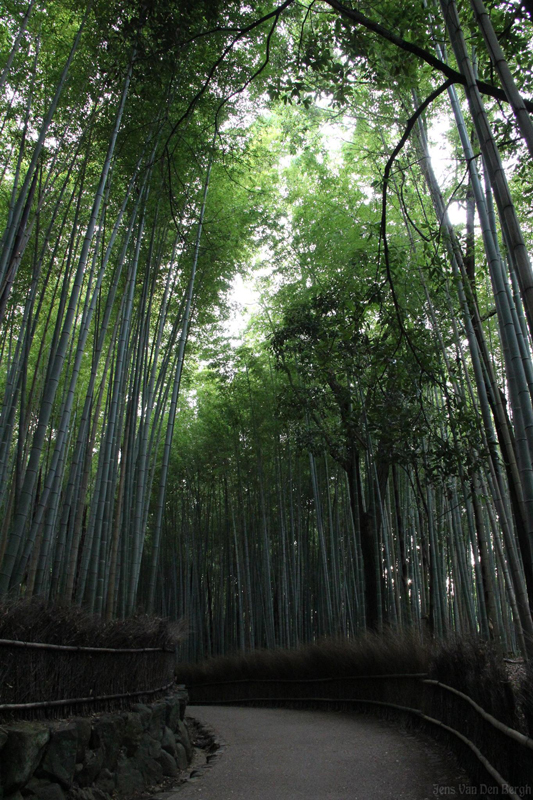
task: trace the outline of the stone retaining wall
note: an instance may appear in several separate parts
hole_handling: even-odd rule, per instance
[[[0,727],[0,800],[106,800],[113,794],[130,794],[160,781],[165,777],[177,777],[181,769],[186,769],[192,758],[192,746],[184,720],[185,710],[188,697],[186,691],[180,689],[163,699],[150,705],[136,704],[128,711],[50,722],[18,722]]]

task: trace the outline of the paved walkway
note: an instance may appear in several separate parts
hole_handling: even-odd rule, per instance
[[[211,764],[201,771],[200,777],[184,785],[174,796],[175,800],[381,800],[413,800],[465,794],[464,781],[455,764],[426,740],[370,717],[327,712],[225,707],[191,707],[187,713],[214,730],[225,746]]]

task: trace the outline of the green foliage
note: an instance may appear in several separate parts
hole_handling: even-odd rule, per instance
[[[487,468],[487,417],[480,414],[480,384],[469,354],[460,288],[420,167],[424,154],[416,127],[391,166],[383,216],[383,171],[417,105],[443,81],[439,71],[327,4],[130,0],[96,1],[89,11],[82,0],[36,4],[13,57],[0,103],[0,219],[2,231],[0,382],[5,407],[0,433],[1,580],[8,588],[84,604],[100,613],[126,615],[147,598],[176,615],[195,586],[200,646],[221,650],[226,611],[233,639],[246,644],[302,641],[335,630],[355,632],[365,623],[365,584],[377,583],[382,621],[437,620],[489,629],[484,590],[478,589],[476,530],[465,487]],[[434,52],[432,19],[423,3],[379,1],[363,11],[397,37]],[[498,392],[504,358],[480,232],[474,228],[472,292],[482,318],[478,334],[489,337]],[[512,5],[492,4],[493,21],[523,88],[531,75],[530,22]],[[498,142],[510,156],[517,211],[526,218],[532,176],[512,120],[493,103],[489,114]],[[258,269],[262,275],[261,306],[238,343],[222,329],[232,312],[232,281]],[[16,38],[27,5],[9,0],[0,14],[0,49],[7,55]],[[445,201],[465,200],[464,164],[454,131]],[[460,8],[484,78],[493,78],[469,10]],[[448,113],[444,94],[424,115],[426,124]],[[82,21],[85,26],[62,87],[59,83]],[[186,351],[176,422],[172,401]],[[452,526],[432,522],[430,499]],[[196,275],[189,320],[185,318],[189,280]],[[466,540],[470,543],[459,557],[449,542]],[[464,505],[456,514],[449,499],[461,494]],[[458,228],[458,246],[467,249],[467,236]]]

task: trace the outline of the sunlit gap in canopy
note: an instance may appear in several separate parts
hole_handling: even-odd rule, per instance
[[[240,340],[252,317],[260,311],[261,282],[273,276],[274,268],[272,254],[267,246],[263,244],[258,250],[256,260],[249,275],[244,276],[238,273],[233,280],[229,296],[229,300],[232,311],[230,318],[224,323],[224,329],[227,335],[237,344]],[[319,127],[324,147],[332,164],[340,160],[343,144],[349,142],[350,133],[353,128],[341,117],[339,121],[332,119],[325,119]],[[280,158],[278,166],[281,171],[289,167],[293,158],[289,153]],[[319,100],[316,105],[325,109],[329,107],[329,103],[325,99]]]
[[[226,333],[237,345],[252,318],[260,310],[261,282],[273,275],[274,267],[268,247],[262,245],[258,250],[255,262],[248,275],[237,274],[233,280],[228,298],[232,309],[231,317],[223,324]],[[439,185],[444,194],[450,193],[458,180],[457,165],[449,135],[452,121],[448,114],[441,114],[428,123],[428,140],[431,162]],[[322,138],[322,142],[332,165],[341,161],[343,145],[351,143],[355,130],[354,118],[349,115],[337,115],[324,119],[319,128]],[[453,199],[453,193],[447,204],[448,215],[451,223],[455,226],[464,226],[466,222],[466,211],[464,202]],[[279,169],[283,170],[289,167],[294,156],[287,153],[279,159]],[[327,111],[330,107],[329,97],[321,97],[316,100],[316,106]],[[363,190],[369,199],[375,195],[375,190],[370,186],[366,187],[359,182],[358,187]],[[250,113],[247,118],[250,124],[256,116]],[[268,113],[266,108],[261,111]],[[466,167],[464,177],[466,181]]]
[[[431,122],[428,133],[428,141],[431,163],[440,188],[445,193],[453,187],[457,181],[456,163],[449,137],[449,133],[451,125],[451,119],[449,115],[442,114]],[[447,203],[448,216],[452,225],[466,225],[466,210],[463,202],[452,200]],[[466,166],[465,164],[464,175],[459,178],[467,181]]]

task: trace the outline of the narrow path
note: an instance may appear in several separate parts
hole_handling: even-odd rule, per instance
[[[456,764],[426,739],[406,732],[373,718],[329,712],[225,707],[191,707],[187,713],[215,731],[225,745],[223,752],[197,779],[183,786],[174,796],[175,800],[194,798],[202,800],[326,800],[417,800],[465,793],[465,781]]]

